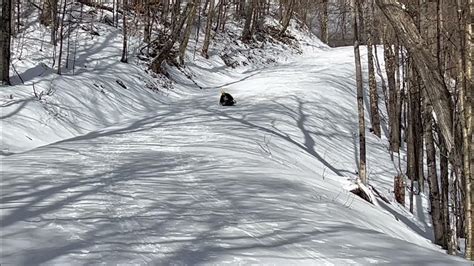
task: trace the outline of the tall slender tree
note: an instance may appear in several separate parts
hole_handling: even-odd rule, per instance
[[[123,15],[122,19],[123,19],[123,44],[121,60],[120,61],[124,63],[127,63],[128,61],[128,42],[127,23],[127,18],[128,4],[128,0],[123,0],[122,3],[122,7]]]
[[[288,5],[286,9],[286,12],[283,18],[282,23],[282,28],[279,33],[280,36],[284,34],[286,31],[290,23],[291,19],[293,15],[294,10],[295,0],[289,0]]]
[[[207,14],[207,21],[206,23],[205,36],[202,51],[201,53],[203,57],[208,58],[208,50],[210,45],[211,35],[212,24],[214,11],[215,0],[210,0],[210,2],[208,8],[209,10]]]
[[[385,69],[386,69],[387,80],[389,93],[388,92],[389,98],[389,110],[388,114],[390,129],[390,149],[392,153],[398,153],[400,148],[400,132],[401,108],[399,108],[399,102],[401,102],[400,96],[399,98],[400,91],[398,87],[397,78],[398,73],[397,71],[398,67],[398,63],[396,59],[395,51],[391,36],[391,26],[386,25],[384,29],[383,39],[384,45],[384,57],[386,65]]]
[[[179,52],[179,58],[180,64],[184,64],[184,59],[185,53],[190,37],[192,28],[193,28],[198,5],[200,4],[200,0],[192,0],[194,1],[190,3],[192,4],[191,11],[187,19],[187,23],[186,27],[184,31],[183,39],[180,45]]]
[[[432,109],[431,104],[425,94],[424,101],[424,106],[423,110],[425,147],[427,156],[427,166],[429,191],[430,207],[432,222],[434,231],[435,243],[444,247],[445,239],[445,233],[443,225],[443,221],[441,207],[441,197],[436,166],[436,152],[433,135],[433,128]]]
[[[60,31],[59,35],[60,41],[59,51],[58,62],[58,67],[57,72],[60,76],[61,75],[62,57],[63,48],[64,32],[64,23],[66,15],[67,0],[64,0],[62,11],[61,23],[60,27]]]
[[[360,54],[360,49],[359,22],[361,18],[358,16],[360,15],[359,11],[361,7],[360,0],[354,0],[354,18],[353,22],[354,42],[354,53],[356,73],[357,96],[357,100],[359,123],[359,177],[363,184],[367,184],[366,167],[366,152],[365,129],[364,106],[363,97],[363,87],[362,72]]]
[[[245,41],[249,41],[252,37],[252,24],[254,9],[255,4],[253,3],[258,0],[249,0],[247,4],[245,16],[245,21],[243,30],[242,35],[242,40]]]
[[[329,19],[328,4],[329,0],[322,0],[322,6],[321,27],[320,32],[321,30],[321,39],[324,43],[328,44],[329,40],[329,31],[328,27]]]
[[[367,48],[368,60],[369,89],[370,101],[370,111],[371,123],[374,134],[378,137],[381,137],[380,114],[378,108],[378,100],[377,87],[375,75],[374,59],[373,50],[373,34],[375,30],[373,26],[374,22],[373,13],[374,15],[374,5],[373,0],[370,0],[366,3],[367,7],[365,8],[366,12],[365,18],[367,18],[366,27]]]
[[[9,85],[10,83],[9,74],[11,54],[10,55],[11,37],[11,20],[12,0],[2,0],[0,22],[0,81],[2,85]]]
[[[474,183],[474,131],[473,106],[474,74],[473,70],[474,56],[474,0],[469,0],[468,3],[467,18],[465,24],[465,35],[466,53],[464,57],[465,63],[465,86],[463,86],[463,94],[461,98],[463,110],[464,119],[463,134],[463,160],[465,176],[465,186],[466,190],[465,209],[466,216],[465,220],[466,226],[466,259],[474,260]]]

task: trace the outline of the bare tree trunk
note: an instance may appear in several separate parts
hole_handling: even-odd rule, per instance
[[[444,76],[444,62],[442,54],[443,50],[443,33],[442,35],[443,27],[443,20],[444,20],[442,12],[443,0],[437,0],[437,5],[436,10],[437,8],[436,17],[437,17],[436,22],[436,57],[439,69],[441,75]]]
[[[179,56],[180,64],[184,64],[184,59],[185,53],[189,40],[192,28],[193,28],[198,5],[200,4],[200,0],[193,0],[192,4],[191,11],[188,16],[187,20],[187,24],[185,30],[183,38],[183,40],[181,43],[179,51]]]
[[[417,163],[418,159],[416,148],[416,141],[415,108],[416,102],[415,95],[414,74],[412,68],[412,64],[410,61],[408,64],[408,82],[409,86],[408,93],[408,109],[406,114],[407,120],[407,175],[410,179],[411,183],[410,188],[409,209],[412,214],[414,211],[414,196],[415,180],[417,179],[418,165]]]
[[[224,4],[224,0],[220,0],[218,4],[217,14],[216,19],[217,17],[216,22],[215,30],[217,33],[220,29],[222,21],[223,8]]]
[[[72,9],[74,8],[69,8],[68,19],[67,37],[66,57],[66,69],[69,69],[70,56],[71,32],[71,26],[72,22],[71,19]]]
[[[463,126],[463,160],[465,179],[465,188],[466,192],[465,201],[466,244],[466,258],[474,261],[474,207],[473,209],[474,200],[474,136],[473,132],[474,128],[473,115],[472,111],[473,107],[473,101],[472,96],[474,88],[473,66],[472,65],[474,61],[474,43],[473,39],[474,29],[474,0],[469,0],[468,3],[469,4],[467,12],[468,15],[465,21],[465,54],[463,58],[465,62],[465,82],[461,89],[461,110],[463,110],[463,116],[462,121],[464,121]]]
[[[416,26],[411,18],[404,10],[401,4],[394,0],[375,0],[378,6],[385,16],[390,22],[404,46],[412,56],[416,68],[422,79],[433,107],[441,131],[446,141],[446,145],[449,152],[454,151],[454,138],[452,132],[452,111],[450,99],[450,94],[445,85],[443,77],[439,74],[436,63],[432,58],[426,44],[426,42],[421,36]]]
[[[116,27],[117,27],[117,21],[116,23],[117,17],[117,3],[118,5],[117,1],[119,0],[112,0],[112,6],[113,4],[112,11],[112,18],[113,26]]]
[[[294,9],[295,0],[289,0],[289,2],[286,11],[284,18],[283,16],[282,28],[278,35],[282,36],[285,33],[288,27],[290,22],[293,15]]]
[[[341,0],[341,3],[340,3],[342,11],[341,24],[341,39],[344,41],[346,39],[347,29],[347,9],[346,0]]]
[[[173,29],[174,30],[177,25],[176,23],[178,22],[175,18],[179,17],[181,5],[181,0],[174,0],[175,2],[171,11],[171,29]]]
[[[52,19],[51,16],[51,1],[53,0],[44,0],[43,3],[40,16],[40,23],[46,26],[50,25]]]
[[[226,2],[227,0],[224,1],[223,12],[221,18],[220,31],[223,32],[225,31],[225,27],[227,20],[227,13],[229,8],[229,4]]]
[[[403,63],[405,60],[405,54],[401,51],[399,42],[397,37],[394,45],[395,73],[396,77],[395,78],[395,86],[396,90],[395,92],[397,97],[396,108],[396,117],[398,120],[398,131],[396,132],[398,135],[398,141],[399,147],[403,147],[402,136],[402,128],[405,132],[406,127],[402,127],[402,111],[407,102],[406,98],[406,89],[405,82],[401,82],[405,67]]]
[[[2,0],[2,10],[0,18],[0,79],[1,85],[10,85],[9,73],[11,56],[10,50],[11,48],[11,8],[12,0]]]
[[[445,240],[443,246],[447,249],[449,254],[453,254],[455,249],[452,243],[452,233],[450,224],[449,213],[449,180],[448,159],[446,156],[447,150],[446,150],[443,138],[438,132],[438,137],[440,157],[440,170],[441,192],[441,206],[442,220],[445,233]],[[439,132],[439,129],[437,131]]]
[[[321,28],[321,40],[326,44],[328,44],[329,39],[328,22],[329,15],[328,14],[328,0],[322,0],[322,9]]]
[[[124,63],[127,63],[128,61],[128,48],[127,41],[128,43],[127,24],[127,18],[128,4],[128,0],[124,0],[122,1],[123,17],[123,27],[123,46],[121,59],[120,61]]]
[[[368,4],[368,8],[365,10],[368,10],[366,17],[367,17],[366,29],[367,37],[367,42],[368,64],[369,85],[370,105],[370,112],[372,128],[375,135],[380,138],[381,136],[380,116],[378,108],[378,101],[377,86],[375,76],[374,60],[373,51],[373,39],[372,32],[374,32],[373,21],[373,0],[372,0],[366,4]]]
[[[354,19],[353,23],[354,35],[354,48],[355,62],[356,72],[357,94],[357,99],[359,122],[359,173],[359,177],[362,183],[367,184],[366,167],[366,155],[365,132],[365,125],[364,110],[363,95],[362,72],[361,66],[359,44],[360,40],[359,33],[359,24],[360,18],[359,16],[360,0],[355,0],[354,7]]]
[[[241,37],[244,42],[247,42],[251,40],[252,38],[251,26],[252,24],[254,9],[254,1],[257,1],[255,0],[249,0],[248,4],[247,5],[245,17],[245,22],[242,34],[242,37]]]
[[[58,1],[60,0],[47,0],[45,1],[50,1],[51,5],[51,16],[52,20],[51,31],[51,42],[56,48],[57,42],[57,33],[59,21],[58,20]]]
[[[16,32],[17,34],[20,33],[21,17],[21,2],[22,1],[18,0],[16,2],[16,14],[17,12],[16,21],[17,19],[16,24]]]
[[[435,241],[434,241],[436,245],[444,246],[445,240],[445,231],[444,231],[441,207],[440,191],[438,181],[436,165],[436,152],[434,144],[433,131],[432,107],[425,94],[424,97],[424,109],[423,113],[424,119],[424,131],[425,143],[427,158],[428,182],[429,188],[430,210],[434,232]]]
[[[451,176],[449,184],[449,189],[451,202],[450,203],[451,209],[450,216],[451,234],[451,238],[450,245],[452,246],[451,249],[454,255],[457,254],[458,250],[458,242],[457,221],[459,213],[458,211],[459,205],[457,185],[458,181],[456,175],[455,177],[454,171],[450,171]]]
[[[397,71],[397,65],[394,50],[391,44],[388,39],[387,27],[386,26],[384,37],[384,57],[386,64],[386,70],[387,80],[389,91],[389,112],[388,112],[390,128],[390,148],[392,152],[399,152],[400,146],[400,111],[398,107],[398,103],[400,102],[399,95],[396,79]]]
[[[201,53],[203,57],[208,58],[209,58],[208,51],[210,45],[211,35],[212,23],[214,11],[215,0],[210,0],[209,8],[206,25],[205,36],[202,51]]]
[[[264,25],[260,22],[262,22],[260,18],[260,3],[259,5],[260,0],[254,0],[252,1],[253,7],[252,21],[251,30],[251,35],[255,34],[255,33],[260,31],[263,28],[260,26]]]
[[[144,17],[145,15],[144,28],[144,42],[149,43],[151,38],[151,34],[152,28],[151,29],[152,21],[151,15],[152,17],[151,8],[151,4],[150,0],[145,0],[145,12]]]
[[[61,19],[60,31],[59,35],[60,41],[59,53],[58,62],[58,67],[57,72],[60,76],[61,74],[61,70],[63,43],[64,22],[66,14],[67,1],[65,0],[64,1],[62,12],[63,12]]]

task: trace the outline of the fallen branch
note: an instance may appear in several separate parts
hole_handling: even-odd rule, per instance
[[[371,186],[370,185],[371,190],[380,198],[385,202],[388,204],[391,204],[389,200],[378,191],[375,187]]]

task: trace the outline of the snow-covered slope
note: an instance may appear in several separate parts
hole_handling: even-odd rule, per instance
[[[1,152],[5,154],[20,152],[68,138],[80,135],[142,115],[153,110],[162,101],[166,101],[166,97],[149,88],[159,88],[158,80],[153,79],[139,67],[133,64],[120,63],[121,47],[121,36],[117,29],[100,24],[95,28],[100,37],[83,30],[78,30],[77,45],[73,42],[70,49],[76,49],[76,59],[68,61],[68,69],[64,67],[62,77],[56,74],[57,68],[51,69],[52,46],[46,41],[42,42],[46,33],[44,28],[34,23],[26,34],[27,38],[17,39],[13,55],[15,68],[18,74],[13,76],[12,80],[16,85],[0,89],[1,131],[2,135]]]
[[[145,63],[137,59],[138,49],[143,46],[140,36],[133,35],[133,30],[129,39],[129,64],[120,62],[122,51],[122,37],[121,30],[99,22],[94,12],[86,7],[82,21],[72,35],[70,43],[65,42],[63,60],[66,56],[66,51],[70,51],[70,55],[62,65],[62,75],[57,75],[57,62],[53,65],[53,55],[57,55],[57,48],[49,43],[49,30],[37,23],[35,15],[28,19],[29,27],[21,35],[14,39],[12,53],[14,71],[12,77],[13,86],[3,87],[0,91],[0,129],[1,133],[0,154],[9,154],[21,152],[83,134],[145,115],[151,112],[161,104],[188,94],[196,89],[196,85],[209,88],[207,80],[211,74],[214,79],[237,81],[241,73],[288,60],[302,49],[292,48],[271,39],[253,44],[244,44],[238,38],[241,31],[241,25],[235,22],[229,22],[225,33],[219,33],[215,38],[210,48],[210,60],[205,60],[200,54],[203,35],[197,45],[195,38],[190,41],[185,61],[188,67],[179,71],[175,68],[169,69],[175,80],[175,84],[162,75],[150,74]],[[293,33],[303,42],[309,42],[318,47],[325,47],[320,41],[306,36],[298,30]],[[226,66],[224,58],[238,67],[234,69]],[[196,74],[201,76],[196,81]],[[295,29],[296,23],[290,28]],[[92,35],[90,28],[94,29]]]
[[[357,159],[357,119],[352,50],[348,48],[324,49],[306,47],[305,55],[275,66],[238,72],[216,67],[213,63],[198,61],[188,69],[204,89],[198,90],[189,80],[176,78],[179,97],[172,97],[140,110],[140,116],[77,137],[2,158],[1,233],[2,244],[1,263],[18,265],[115,264],[152,264],[156,265],[231,264],[332,265],[383,263],[402,265],[469,265],[465,260],[447,255],[380,206],[371,205],[341,187],[354,176]],[[389,183],[395,173],[383,141],[368,137],[370,182]],[[224,108],[217,105],[220,87],[225,87],[237,99],[237,106]],[[123,101],[154,101],[154,95],[143,89],[146,96],[123,97]],[[20,109],[8,115],[12,122],[26,114]],[[129,105],[124,102],[116,109],[108,112],[128,112]],[[133,84],[140,79],[132,75],[126,84]],[[104,83],[111,87],[114,80],[106,77]],[[113,89],[113,96],[122,88]],[[70,77],[69,82],[80,82]]]

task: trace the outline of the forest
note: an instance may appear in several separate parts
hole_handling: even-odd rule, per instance
[[[99,42],[106,32],[115,34],[111,42],[118,48],[106,68],[112,69],[118,64],[138,66],[137,75],[149,75],[151,79],[140,77],[148,91],[166,92],[173,84],[190,83],[198,91],[230,89],[240,106],[239,89],[231,84],[246,80],[250,76],[219,86],[206,83],[206,77],[192,71],[218,59],[229,72],[254,65],[264,69],[270,65],[279,65],[277,56],[288,54],[287,62],[305,55],[301,38],[308,42],[317,38],[321,43],[321,52],[350,47],[351,73],[347,79],[354,79],[352,104],[357,112],[354,118],[354,151],[357,163],[355,171],[362,197],[373,204],[372,196],[388,204],[397,204],[409,212],[408,217],[417,213],[419,198],[426,194],[433,243],[452,255],[462,256],[468,260],[474,260],[474,136],[473,132],[474,54],[474,0],[2,0],[0,19],[0,78],[3,90],[12,89],[2,95],[2,149],[15,142],[15,121],[22,125],[8,109],[15,103],[15,88],[25,88],[32,100],[44,105],[60,89],[46,84],[42,78],[47,76],[48,84],[63,78],[65,83],[88,72],[95,75],[95,46],[109,46],[108,40]],[[303,132],[303,142],[293,141],[292,135],[268,121],[266,125],[254,127],[276,139],[288,139],[296,148],[305,146],[306,152],[322,162],[324,167],[341,176],[317,148],[318,143],[309,142],[313,132]],[[374,141],[387,144],[385,148],[394,170],[388,176],[387,191],[377,190],[377,177],[370,165],[375,161],[371,146]],[[282,103],[276,107],[310,120],[317,119],[318,101],[291,106]],[[10,189],[24,190],[22,184],[11,185],[2,179],[2,210],[17,196]],[[7,161],[17,155],[2,152],[2,159],[8,167],[2,168],[2,176],[22,176],[21,172],[13,175],[18,162]],[[244,115],[241,120],[235,120],[229,113],[218,113],[218,117],[251,126],[246,117],[276,110],[271,108]],[[272,156],[270,137],[258,144],[265,155]],[[118,71],[112,82],[129,91],[131,82],[120,80]],[[100,84],[102,74],[98,72],[93,84],[106,95],[108,89]],[[42,137],[41,146],[66,139]],[[313,117],[297,108],[305,104],[317,114]],[[266,59],[266,52],[279,48],[280,55]],[[25,199],[36,194],[32,188],[20,193]],[[326,77],[307,71],[308,80]],[[61,119],[60,115],[50,113],[53,107],[44,107],[53,119]],[[294,94],[300,96],[309,93],[310,85]],[[327,121],[327,126],[343,124],[343,120]],[[29,75],[37,67],[47,74]],[[88,133],[79,129],[77,134],[64,134],[70,137]],[[271,87],[258,95],[272,95]],[[294,124],[304,129],[304,122],[299,121]],[[282,98],[292,98],[293,94],[282,94]],[[2,221],[3,239],[7,230]],[[80,48],[89,42],[91,48]],[[82,55],[88,53],[92,56],[84,59]],[[138,108],[138,101],[129,100]],[[75,85],[74,92],[83,89]],[[159,265],[174,261],[159,261]],[[213,75],[221,70],[216,66]],[[190,265],[197,261],[187,260]]]

